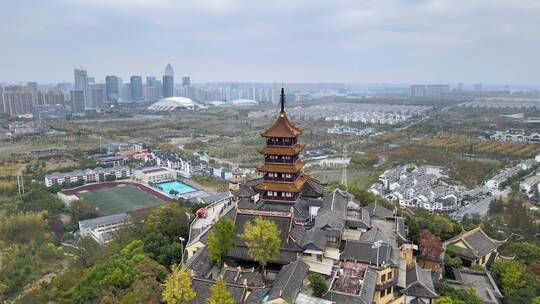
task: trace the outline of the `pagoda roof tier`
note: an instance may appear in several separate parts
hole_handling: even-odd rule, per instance
[[[298,144],[296,144],[292,146],[266,146],[263,148],[258,149],[259,153],[267,155],[280,155],[291,156],[299,154],[304,148],[305,146],[306,145],[297,143]]]
[[[264,163],[264,164],[257,167],[257,170],[261,172],[265,172],[286,173],[297,173],[301,171],[304,166],[304,163],[301,159],[293,164],[282,164]]]
[[[271,127],[260,133],[262,137],[285,138],[294,138],[302,134],[302,130],[294,126],[289,120],[285,112],[281,112],[278,118]]]
[[[305,175],[301,175],[294,183],[267,182],[264,182],[257,185],[256,188],[257,190],[266,191],[274,191],[295,192],[299,192],[301,191],[304,184],[309,178],[309,177]]]

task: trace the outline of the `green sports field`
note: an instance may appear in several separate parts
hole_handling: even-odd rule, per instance
[[[85,201],[99,212],[105,215],[117,214],[150,207],[163,204],[165,203],[158,198],[151,195],[130,185],[118,186],[120,187],[109,188],[79,193],[78,196],[82,197]]]

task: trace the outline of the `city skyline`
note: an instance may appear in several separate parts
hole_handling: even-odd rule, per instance
[[[53,83],[69,80],[72,68],[82,65],[98,79],[104,79],[106,75],[118,75],[125,79],[132,75],[147,75],[160,76],[167,62],[175,67],[178,76],[189,75],[198,82],[230,81],[247,82],[330,82],[363,83],[453,83],[458,81],[468,83],[534,84],[538,82],[535,73],[540,64],[534,59],[540,48],[535,30],[538,26],[537,16],[540,11],[540,4],[533,1],[510,2],[506,1],[444,1],[349,2],[331,3],[320,1],[275,2],[260,6],[249,2],[228,0],[202,1],[91,1],[59,1],[6,2],[0,14],[0,33],[10,38],[8,46],[0,51],[0,82],[27,82]]]

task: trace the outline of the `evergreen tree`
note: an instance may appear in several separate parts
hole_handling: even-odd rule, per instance
[[[325,280],[324,280],[323,276],[317,273],[310,273],[308,276],[308,281],[309,285],[311,288],[314,296],[318,297],[322,297],[327,291],[328,287]]]
[[[269,260],[277,258],[279,255],[281,246],[280,231],[276,224],[268,220],[257,218],[254,223],[248,222],[245,224],[244,233],[239,236],[245,241],[248,248],[248,253],[252,259],[260,264],[264,268]]]
[[[218,279],[216,283],[211,289],[211,295],[209,301],[208,299],[208,304],[235,304],[235,301],[233,299],[224,282],[222,278]]]
[[[168,304],[187,304],[191,302],[195,299],[196,295],[195,291],[191,287],[191,281],[190,272],[182,267],[180,269],[175,265],[171,265],[171,273],[167,277],[165,284],[165,289],[162,295],[164,301]]]

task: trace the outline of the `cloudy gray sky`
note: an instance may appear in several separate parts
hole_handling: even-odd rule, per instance
[[[251,1],[229,0],[0,0],[0,82],[25,81],[53,82],[71,80],[73,67],[82,66],[100,82],[108,74],[116,74],[126,79],[130,75],[162,75],[164,66],[169,62],[173,65],[177,76],[188,74],[197,82],[210,81],[345,82],[351,83],[474,82],[509,84],[538,84],[540,72],[540,0],[351,0]]]

